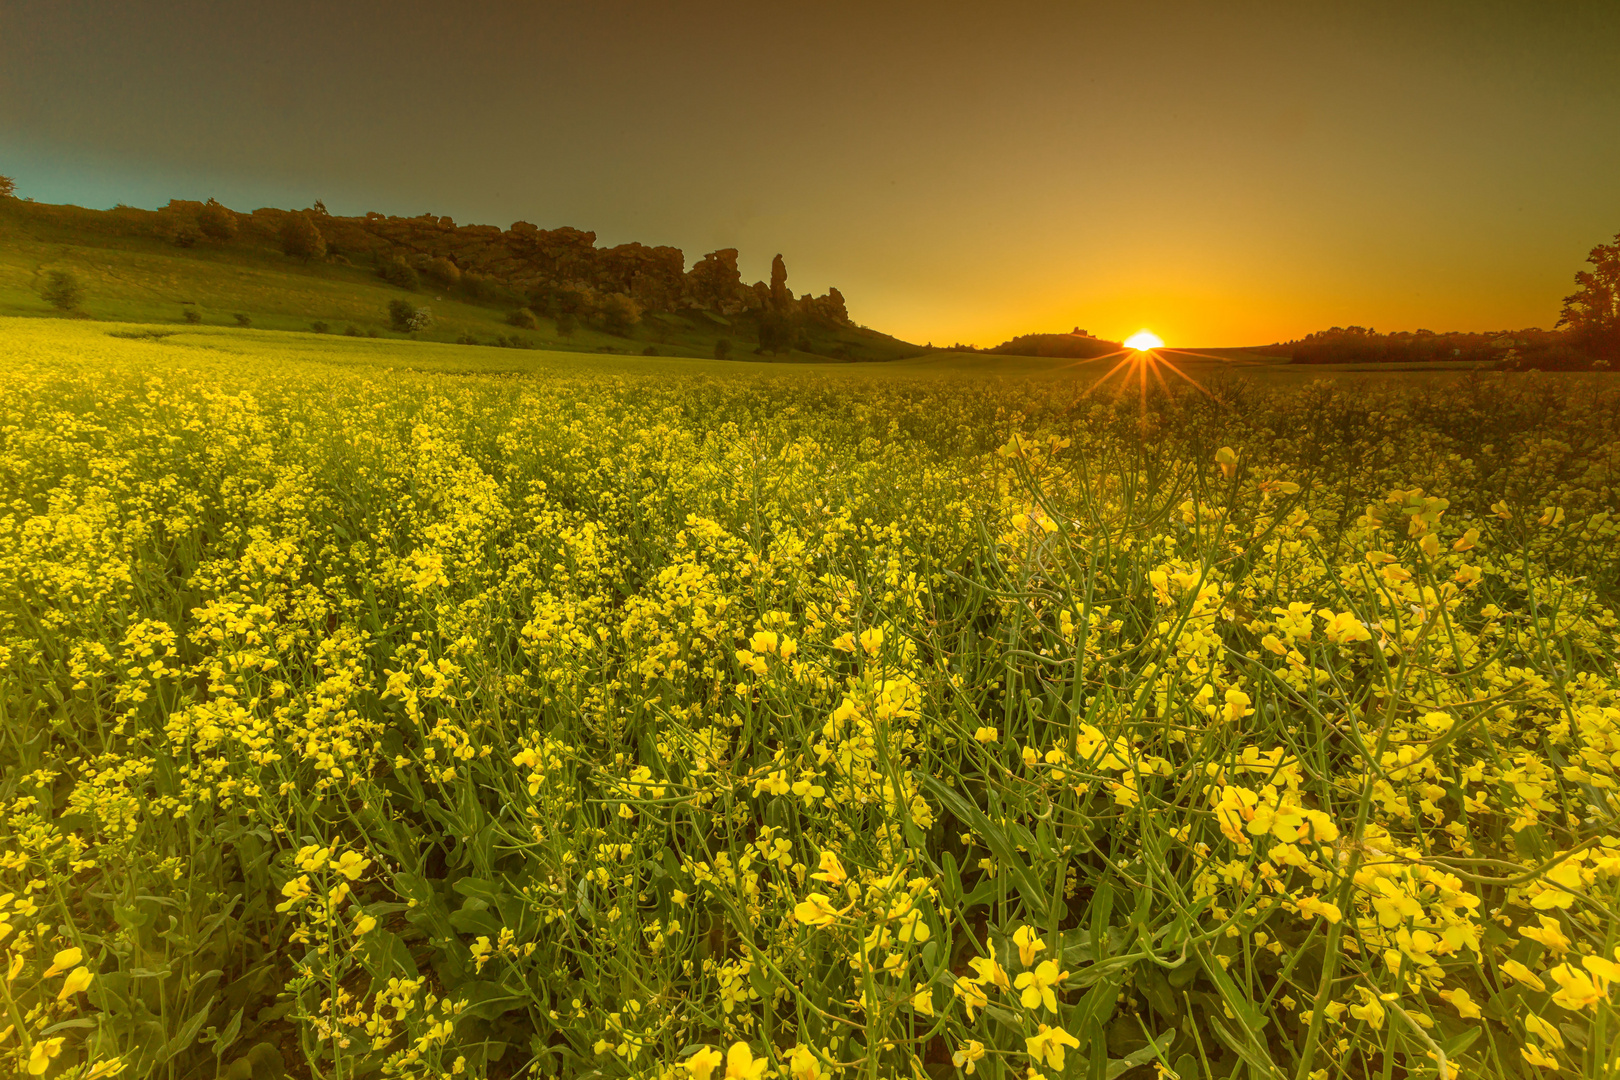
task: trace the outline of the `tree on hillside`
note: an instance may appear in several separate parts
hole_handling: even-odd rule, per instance
[[[425,271],[428,277],[441,286],[447,289],[452,288],[461,282],[462,275],[460,270],[453,261],[441,256],[429,261]]]
[[[610,333],[620,336],[628,336],[629,332],[641,319],[642,310],[635,300],[623,293],[612,293],[602,301],[601,309],[604,328]]]
[[[234,239],[238,233],[238,224],[235,214],[211,197],[198,213],[197,220],[197,227],[205,237],[216,242],[225,243]]]
[[[784,312],[788,309],[792,302],[792,295],[787,286],[787,272],[782,254],[777,254],[774,258],[771,266],[770,289],[771,302],[777,311]]]
[[[10,198],[15,197],[15,181],[10,177],[4,176],[0,176],[0,198]]]
[[[391,327],[395,330],[403,332],[408,332],[416,311],[415,306],[408,301],[401,299],[390,300],[387,307]]]
[[[760,314],[758,335],[759,351],[763,353],[779,353],[791,347],[793,328],[787,315],[773,307]]]
[[[305,212],[291,212],[284,217],[280,232],[281,247],[284,253],[290,257],[299,258],[307,262],[313,259],[325,257],[326,243],[318,228]]]
[[[83,298],[83,290],[76,276],[70,270],[53,270],[47,276],[46,281],[41,291],[41,297],[58,310],[66,312],[76,310]]]
[[[379,255],[378,276],[389,283],[410,291],[415,291],[419,286],[419,279],[415,270],[399,255]]]
[[[1568,328],[1576,343],[1595,356],[1607,359],[1620,358],[1620,233],[1612,243],[1593,248],[1586,259],[1594,269],[1576,273],[1577,291],[1564,299],[1558,326]]]

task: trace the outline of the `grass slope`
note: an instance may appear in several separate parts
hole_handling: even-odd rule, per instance
[[[517,302],[489,306],[427,287],[413,293],[386,284],[364,267],[332,262],[301,263],[245,236],[225,245],[202,241],[192,248],[179,248],[160,237],[137,235],[136,216],[149,214],[124,208],[107,211],[0,200],[0,315],[51,316],[58,314],[38,294],[49,270],[70,269],[85,287],[84,313],[93,318],[143,324],[186,326],[182,312],[193,305],[207,326],[236,326],[235,313],[248,314],[255,328],[279,331],[308,331],[315,322],[324,322],[339,335],[349,326],[386,337],[406,338],[388,329],[387,303],[402,298],[433,310],[435,326],[418,337],[448,343],[469,335],[484,343],[516,336],[533,346],[567,352],[609,351],[640,354],[650,347],[662,355],[713,356],[717,339],[726,338],[737,356],[752,356],[758,329],[747,316],[729,320],[705,314],[650,314],[624,338],[581,325],[570,338],[561,336],[552,320],[541,318],[537,331],[516,330],[504,321]],[[921,352],[921,348],[866,328],[811,329],[812,352],[792,351],[770,359],[813,363],[837,352],[859,361],[891,360]]]

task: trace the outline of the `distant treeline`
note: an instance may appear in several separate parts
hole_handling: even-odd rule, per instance
[[[1565,298],[1556,330],[1548,331],[1539,328],[1481,333],[1438,333],[1428,330],[1384,334],[1358,326],[1330,328],[1290,343],[1293,362],[1322,364],[1377,362],[1402,363],[1441,361],[1491,362],[1505,368],[1586,369],[1607,370],[1620,361],[1620,237],[1618,233],[1612,242],[1592,248],[1585,262],[1592,268],[1575,273],[1576,291]]]
[[[981,350],[968,346],[957,345],[955,349],[1001,355],[1088,359],[1120,351],[1125,347],[1119,342],[1094,337],[1082,329],[1076,328],[1068,333],[1036,333],[1017,336],[997,346]]]
[[[1294,363],[1313,364],[1467,362],[1554,368],[1583,368],[1591,366],[1593,358],[1570,342],[1568,334],[1536,328],[1488,332],[1436,332],[1424,329],[1387,333],[1352,325],[1319,331],[1288,344]]]

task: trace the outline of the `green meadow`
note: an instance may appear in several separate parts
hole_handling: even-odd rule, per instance
[[[642,353],[649,348],[664,356],[713,357],[717,340],[728,339],[735,357],[750,356],[758,333],[746,318],[734,320],[712,313],[650,313],[625,337],[581,324],[568,336],[559,333],[554,319],[540,317],[535,331],[509,326],[506,316],[524,302],[515,296],[485,305],[428,284],[413,292],[387,285],[365,265],[290,259],[270,244],[245,237],[222,245],[204,240],[184,249],[159,236],[139,234],[151,214],[143,211],[92,211],[70,206],[41,207],[0,198],[0,315],[51,316],[59,314],[39,295],[49,271],[69,270],[84,287],[83,315],[92,319],[185,327],[184,311],[195,309],[203,326],[236,326],[236,313],[246,314],[255,329],[304,332],[320,321],[338,336],[351,326],[365,335],[450,343],[467,336],[489,345],[498,338],[519,339],[528,347],[575,352]],[[813,327],[810,335],[820,354],[791,350],[771,359],[790,362],[827,361],[826,352],[842,351],[855,360],[888,360],[921,352],[920,348],[859,327]],[[388,304],[401,299],[432,310],[433,326],[420,334],[407,335],[389,329]]]

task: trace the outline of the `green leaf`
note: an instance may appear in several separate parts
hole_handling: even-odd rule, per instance
[[[994,824],[975,804],[934,776],[920,772],[915,775],[919,783],[955,816],[982,837],[994,856],[1011,874],[1015,887],[1027,907],[1027,917],[1033,921],[1044,922],[1048,919],[1050,900],[1031,869],[1017,853],[1006,832]]]
[[[1154,1041],[1122,1058],[1109,1061],[1104,1080],[1113,1080],[1128,1070],[1157,1059],[1161,1059],[1168,1053],[1177,1033],[1174,1027],[1163,1033]],[[1195,1073],[1183,1076],[1182,1080],[1195,1080]]]
[[[214,1000],[212,995],[206,1004],[189,1018],[175,1035],[169,1039],[156,1056],[156,1064],[166,1063],[182,1051],[193,1045],[207,1019]]]

